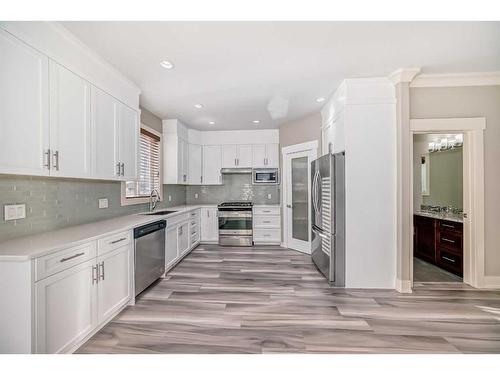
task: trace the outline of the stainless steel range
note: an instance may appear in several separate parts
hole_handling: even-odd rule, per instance
[[[225,202],[218,205],[219,229],[219,245],[226,246],[252,246],[253,242],[253,215],[252,210],[253,202],[241,201],[239,202]]]

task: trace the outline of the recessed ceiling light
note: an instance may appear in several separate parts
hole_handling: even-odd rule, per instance
[[[194,104],[194,107],[198,109],[200,109],[204,106],[201,104]]]
[[[253,120],[254,125],[255,124],[259,124],[261,122],[258,120]]]
[[[160,66],[161,66],[166,69],[172,69],[174,66],[175,65],[171,62],[167,60],[163,60],[162,62],[161,60]]]
[[[316,97],[316,102],[320,103],[325,101],[325,98],[323,97],[318,97],[317,99]]]
[[[210,126],[211,125],[214,125],[215,123],[215,121],[209,121]]]

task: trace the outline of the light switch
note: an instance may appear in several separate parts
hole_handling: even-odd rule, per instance
[[[170,203],[172,199],[171,195],[168,195],[168,200]]]
[[[195,193],[194,196],[195,199],[198,199],[198,193]]]
[[[272,199],[272,194],[270,193],[267,194],[267,199],[270,199],[268,200]]]
[[[16,205],[5,205],[4,208],[4,219],[5,221],[12,220],[22,219],[26,217],[26,205],[24,204],[20,204]]]
[[[103,209],[108,208],[108,199],[106,198],[101,198],[103,199],[98,199],[98,205],[99,209]]]

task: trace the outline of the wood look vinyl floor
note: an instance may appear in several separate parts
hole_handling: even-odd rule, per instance
[[[248,248],[209,246],[202,245],[197,248],[163,279],[144,292],[133,306],[128,307],[79,349],[77,353],[500,353],[500,291],[479,291],[462,284],[416,283],[417,287],[413,294],[400,294],[393,290],[343,289],[330,288],[311,262],[310,256],[279,247],[263,246]]]

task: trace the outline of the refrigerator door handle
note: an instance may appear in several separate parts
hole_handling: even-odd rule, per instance
[[[317,170],[314,177],[314,192],[313,201],[316,213],[320,213],[319,196],[318,192],[319,186],[318,182],[320,179],[320,175],[319,170]]]

